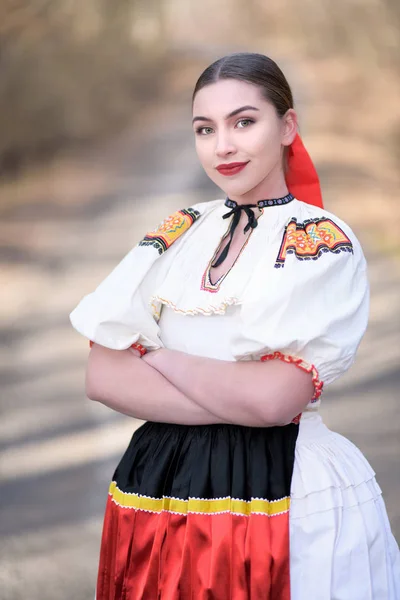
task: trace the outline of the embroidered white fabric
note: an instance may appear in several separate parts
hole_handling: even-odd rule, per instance
[[[300,358],[317,368],[321,380],[328,384],[349,368],[367,324],[369,303],[365,260],[359,244],[349,227],[327,211],[295,200],[286,205],[265,208],[242,253],[217,288],[210,291],[201,284],[213,254],[230,224],[221,217],[228,211],[222,200],[196,205],[202,216],[161,256],[154,246],[135,246],[94,292],[85,296],[70,316],[73,326],[86,337],[102,345],[116,349],[123,349],[138,341],[150,350],[162,346],[157,322],[163,305],[171,307],[178,315],[197,316],[231,315],[233,307],[240,307],[235,323],[235,335],[232,339],[231,358],[235,360],[250,360],[275,351]],[[351,243],[337,247],[334,253],[323,247],[319,256],[298,256],[294,254],[280,252],[286,224],[296,218],[298,224],[323,219],[327,220],[333,239],[340,229]],[[204,321],[198,329],[200,337]]]
[[[259,360],[262,355],[278,352],[299,358],[316,368],[320,379],[327,385],[339,377],[351,366],[368,321],[369,298],[365,259],[357,239],[347,225],[326,211],[295,200],[286,205],[266,208],[232,269],[213,290],[202,284],[209,263],[229,224],[221,217],[228,211],[222,200],[195,206],[202,216],[162,255],[152,245],[135,247],[98,288],[83,299],[71,315],[72,325],[87,338],[114,349],[124,349],[137,340],[151,350],[162,346],[198,355],[227,360]],[[373,470],[360,452],[351,442],[327,429],[317,412],[319,399],[302,414],[297,443],[291,493],[290,526],[292,600],[400,600],[400,553],[390,529],[384,503]],[[281,252],[286,225],[296,218],[298,224],[322,218],[333,224],[330,235],[343,234],[349,243],[330,251],[336,240],[330,237],[327,250],[305,260],[301,254]]]

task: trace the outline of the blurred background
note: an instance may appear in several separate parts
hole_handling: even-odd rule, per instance
[[[92,290],[144,234],[172,210],[224,195],[207,180],[196,160],[190,123],[192,86],[203,69],[215,59],[230,52],[248,50],[268,54],[280,64],[292,85],[304,140],[320,173],[326,207],[349,223],[361,240],[369,262],[372,296],[370,325],[352,370],[325,393],[322,411],[326,424],[355,441],[377,471],[395,535],[400,538],[400,488],[398,403],[400,344],[400,212],[398,192],[400,168],[400,4],[394,0],[269,0],[227,0],[195,2],[184,0],[0,0],[0,272],[1,382],[0,405],[0,600],[81,600],[93,599],[103,512],[109,480],[137,422],[84,399],[84,372],[88,346],[69,326],[68,315],[84,294]]]

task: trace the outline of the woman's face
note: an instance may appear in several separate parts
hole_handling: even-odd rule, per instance
[[[270,197],[269,192],[275,193],[275,189],[284,183],[283,164],[283,149],[292,143],[297,131],[297,120],[295,110],[289,109],[282,119],[277,114],[275,107],[264,98],[258,86],[238,80],[226,79],[209,85],[203,88],[196,94],[193,105],[193,127],[195,132],[196,150],[200,161],[205,171],[212,181],[225,192],[230,199],[239,200],[246,196],[255,200]]]

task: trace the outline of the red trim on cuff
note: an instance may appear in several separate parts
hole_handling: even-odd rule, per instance
[[[287,363],[296,365],[297,367],[306,372],[312,374],[312,380],[314,387],[314,394],[310,402],[316,402],[320,397],[322,393],[323,387],[323,382],[319,380],[319,375],[318,371],[314,365],[308,363],[300,358],[284,354],[278,351],[273,353],[262,356],[260,360],[263,361],[273,360],[277,359]]]
[[[138,350],[141,356],[141,357],[145,355],[147,353],[147,349],[145,347],[138,343],[135,343],[131,345],[131,348]]]
[[[147,353],[147,349],[143,346],[141,344],[135,343],[130,346],[130,347],[139,351],[140,355],[143,356]],[[90,348],[92,348],[94,342],[90,340],[89,343]]]

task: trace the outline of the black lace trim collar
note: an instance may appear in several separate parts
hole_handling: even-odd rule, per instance
[[[294,196],[290,193],[282,198],[259,200],[256,205],[251,206],[257,206],[260,208],[264,208],[268,207],[284,205],[289,203],[294,200]],[[236,208],[238,205],[236,201],[230,200],[228,197],[225,201],[225,206],[232,208]]]

